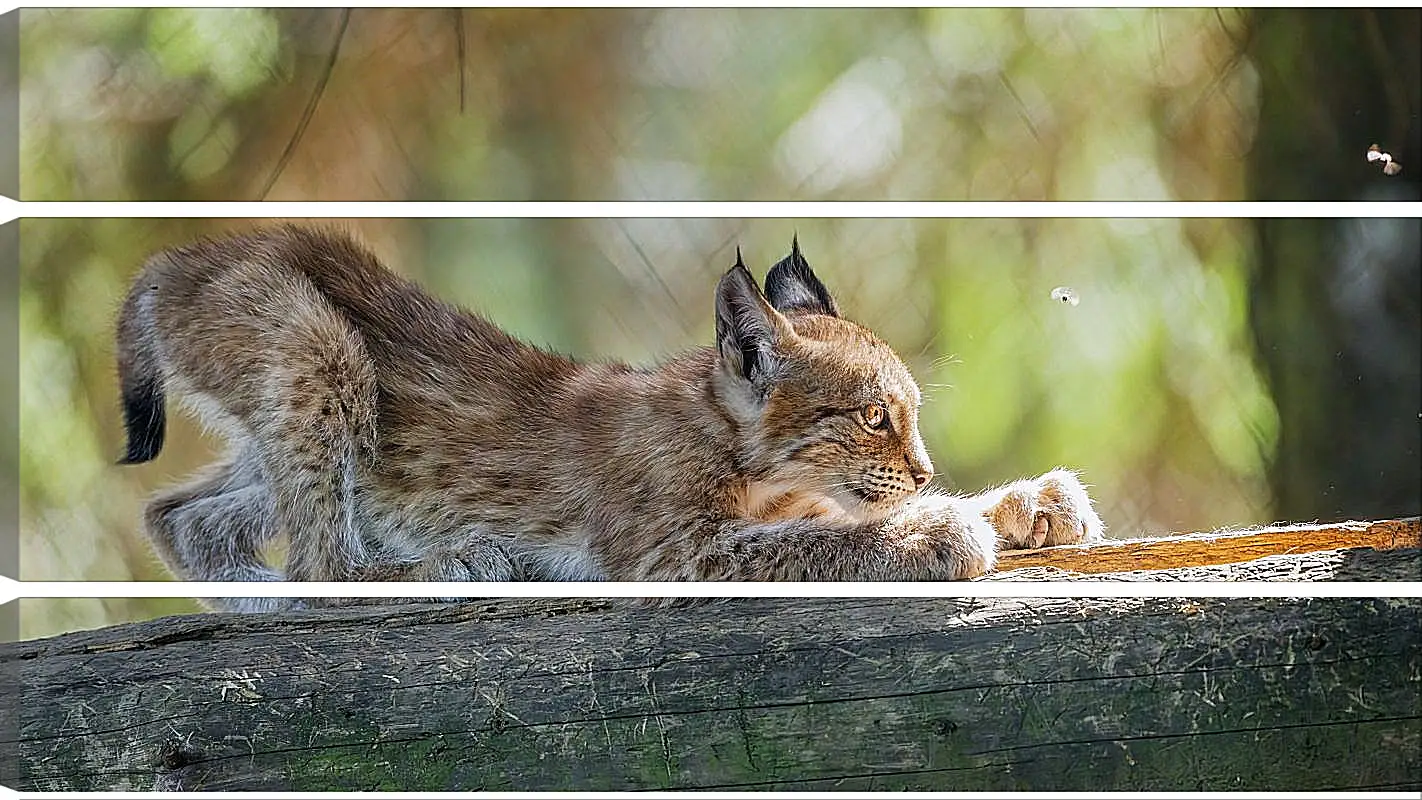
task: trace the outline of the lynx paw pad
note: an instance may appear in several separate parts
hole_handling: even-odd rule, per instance
[[[988,514],[998,532],[1001,549],[1028,549],[1101,540],[1104,526],[1095,511],[1085,488],[1074,473],[1064,470],[1054,470],[1032,481],[1025,481],[1015,486]]]

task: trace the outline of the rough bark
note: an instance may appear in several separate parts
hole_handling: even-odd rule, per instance
[[[1333,790],[1422,788],[1422,623],[1422,602],[1415,599],[809,599],[729,601],[674,610],[626,609],[600,601],[507,601],[284,614],[182,616],[6,646],[0,656],[11,690],[4,699],[6,785],[23,790],[199,789],[246,790],[632,790],[636,789],[925,790]]]

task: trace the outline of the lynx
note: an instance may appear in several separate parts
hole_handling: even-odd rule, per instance
[[[129,465],[154,459],[164,443],[166,395],[176,395],[230,446],[224,458],[189,483],[155,497],[145,510],[145,527],[163,561],[182,579],[203,581],[534,580],[707,581],[957,580],[992,570],[998,548],[1030,548],[1101,538],[1102,524],[1076,475],[1062,469],[970,497],[930,489],[934,469],[917,428],[921,392],[900,357],[870,331],[846,319],[795,243],[789,255],[769,269],[763,292],[739,256],[715,287],[715,343],[649,368],[578,361],[520,342],[484,318],[434,299],[341,232],[284,226],[168,249],[150,258],[124,301],[116,332]],[[289,599],[215,600],[230,610],[268,610],[293,606]],[[283,573],[266,562],[261,550],[283,532],[289,541]]]

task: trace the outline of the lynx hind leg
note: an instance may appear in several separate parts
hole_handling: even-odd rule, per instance
[[[998,533],[1001,549],[1025,549],[1097,541],[1104,537],[1104,527],[1092,504],[1086,489],[1075,474],[1059,468],[1034,480],[1018,481],[993,494],[995,500],[984,513]]]
[[[400,561],[386,560],[376,555],[373,563],[362,571],[358,580],[390,582],[501,582],[525,580],[525,575],[521,567],[503,545],[488,535],[476,531],[455,538],[453,545],[444,545],[426,552],[417,560]],[[396,598],[330,598],[329,605],[361,605],[440,602],[458,602],[470,599],[465,597],[400,597]]]
[[[160,557],[177,577],[186,581],[224,581],[269,582],[283,580],[282,575],[264,562],[260,550],[280,531],[273,501],[252,456],[241,455],[214,466],[191,482],[156,496],[145,509],[145,528]],[[273,611],[301,607],[299,600],[275,597],[250,598],[208,598],[201,601],[214,610],[244,612]]]
[[[277,513],[290,541],[287,570],[290,579],[308,581],[351,581],[370,561],[355,521],[355,488],[362,460],[373,457],[376,392],[374,369],[360,337],[348,321],[315,295],[288,309],[289,315],[272,345],[271,366],[266,377],[264,414],[252,422],[264,472],[273,491]]]

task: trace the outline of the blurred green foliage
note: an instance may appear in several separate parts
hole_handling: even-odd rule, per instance
[[[1238,58],[1246,21],[1242,11],[1206,9],[635,9],[619,11],[512,9],[242,9],[26,9],[23,13],[23,196],[27,199],[248,199],[261,196],[289,147],[292,156],[266,194],[273,199],[952,199],[1243,199],[1241,160],[1249,151],[1257,77],[1251,62]]]
[[[1248,12],[1208,9],[539,10],[496,9],[27,9],[22,12],[22,196],[28,200],[308,200],[1251,199],[1248,170],[1261,108],[1260,82],[1300,56],[1278,47],[1257,62]],[[786,252],[793,233],[850,316],[875,328],[903,354],[928,392],[922,426],[942,482],[967,491],[1064,464],[1084,470],[1113,534],[1138,535],[1272,521],[1267,472],[1280,434],[1274,396],[1260,379],[1250,327],[1251,281],[1259,259],[1250,220],[1177,219],[417,220],[345,220],[393,267],[530,340],[581,356],[645,362],[711,340],[711,291],[738,243],[758,274]],[[21,565],[25,579],[163,579],[139,529],[143,496],[207,462],[216,447],[177,412],[163,456],[144,468],[115,468],[121,437],[110,327],[127,282],[153,250],[258,221],[179,219],[26,219],[21,230]],[[173,601],[116,600],[27,603],[22,632],[29,637],[196,607]],[[1325,247],[1338,236],[1330,220],[1298,220]],[[1077,307],[1050,299],[1059,285],[1077,291]],[[1283,27],[1306,10],[1274,10]]]
[[[1248,259],[1240,223],[1227,220],[759,220],[635,219],[629,220],[347,220],[392,266],[421,280],[433,293],[481,312],[528,340],[587,358],[617,358],[642,363],[712,340],[712,289],[739,244],[758,275],[786,253],[793,233],[848,315],[873,327],[904,355],[927,392],[922,427],[943,483],[968,491],[1063,464],[1082,469],[1098,496],[1102,514],[1116,535],[1136,535],[1269,521],[1264,464],[1275,434],[1273,407],[1253,368],[1241,294]],[[156,579],[164,576],[139,531],[143,497],[206,462],[220,443],[203,438],[184,414],[175,412],[168,446],[157,462],[137,468],[113,466],[122,443],[110,328],[125,283],[153,248],[204,232],[247,227],[257,221],[105,220],[79,226],[71,220],[23,221],[21,381],[23,575],[29,579]],[[55,605],[45,617],[25,617],[28,634],[102,620],[111,608],[80,620],[63,620]],[[1058,285],[1074,288],[1080,305],[1068,306],[1050,296]],[[1190,234],[1213,246],[1197,250]],[[134,600],[119,609],[145,608]]]

